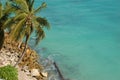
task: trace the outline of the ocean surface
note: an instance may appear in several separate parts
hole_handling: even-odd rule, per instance
[[[38,7],[41,2],[45,1],[48,5],[46,9],[42,10],[40,14],[37,15],[39,15],[47,18],[51,25],[51,29],[49,31],[45,30],[46,32],[46,38],[40,42],[40,44],[35,49],[39,52],[41,56],[46,58],[48,57],[56,61],[61,71],[66,79],[75,80],[120,80],[120,0],[36,0],[35,6]]]

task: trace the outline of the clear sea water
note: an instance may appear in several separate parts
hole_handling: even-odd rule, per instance
[[[48,7],[39,14],[47,18],[51,24],[51,30],[47,31],[46,29],[46,38],[38,45],[37,49],[40,53],[42,56],[46,57],[51,56],[51,58],[55,60],[60,68],[60,69],[64,75],[65,78],[68,78],[72,80],[120,80],[120,0],[36,0],[36,6],[40,5],[40,1],[44,1],[47,3]],[[41,51],[42,48],[45,51]]]

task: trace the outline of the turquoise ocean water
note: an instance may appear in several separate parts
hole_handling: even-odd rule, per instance
[[[47,18],[51,24],[51,28],[52,27],[50,31],[46,31],[46,38],[38,45],[37,49],[41,54],[42,56],[46,57],[51,56],[51,58],[55,60],[59,66],[65,78],[69,78],[72,80],[120,80],[120,0],[36,0],[36,6],[40,5],[40,1],[45,1],[48,5],[47,9],[44,10],[39,14]],[[42,48],[45,51],[41,51]]]

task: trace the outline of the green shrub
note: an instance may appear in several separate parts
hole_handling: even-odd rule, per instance
[[[17,69],[15,67],[8,65],[9,66],[1,67],[0,70],[0,78],[4,79],[5,80],[18,80],[18,76]]]

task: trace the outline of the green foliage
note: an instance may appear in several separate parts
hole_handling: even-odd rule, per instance
[[[8,66],[2,67],[0,69],[0,78],[7,80],[18,80],[17,68],[16,70],[16,68],[9,65]]]

